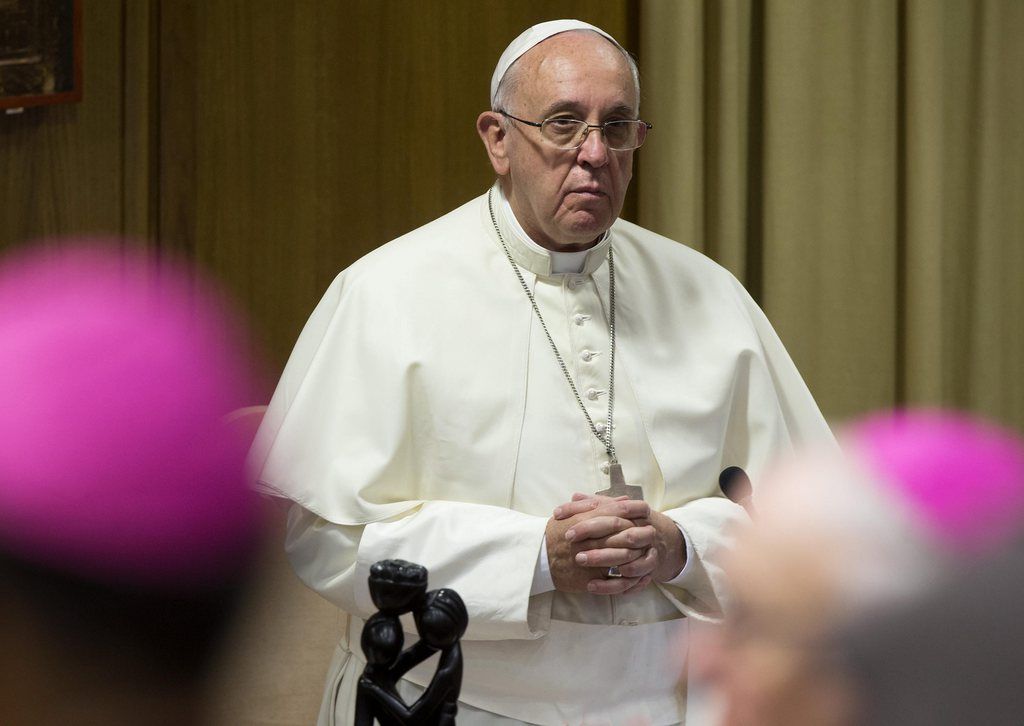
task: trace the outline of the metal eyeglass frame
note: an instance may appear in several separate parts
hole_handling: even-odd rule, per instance
[[[507,118],[541,129],[543,138],[557,149],[567,151],[579,149],[584,144],[591,129],[600,129],[603,141],[610,150],[619,151],[635,150],[641,147],[646,139],[646,131],[653,129],[653,125],[640,119],[624,119],[605,122],[601,124],[590,124],[580,119],[560,117],[552,117],[539,122],[534,122],[520,118],[499,109],[495,112]],[[543,128],[547,123],[558,120],[569,121],[585,126],[585,130],[579,144],[573,146],[563,147],[555,145],[553,141],[543,134]],[[642,138],[637,146],[626,148],[619,148],[609,145],[605,128],[610,125],[622,123],[641,124],[647,128]]]

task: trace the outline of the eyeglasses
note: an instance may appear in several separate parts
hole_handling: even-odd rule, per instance
[[[557,148],[563,150],[574,150],[582,146],[591,129],[599,129],[609,149],[623,151],[639,148],[644,143],[648,130],[652,129],[653,125],[641,120],[620,120],[608,121],[601,124],[589,124],[582,120],[566,117],[552,117],[540,122],[534,122],[516,117],[502,110],[497,111],[505,117],[540,129],[542,137]]]

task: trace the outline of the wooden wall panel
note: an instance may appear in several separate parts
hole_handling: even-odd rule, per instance
[[[90,0],[84,14],[85,97],[81,104],[27,110],[23,115],[0,117],[0,249],[44,235],[93,233],[128,234],[196,260],[221,280],[247,313],[273,375],[282,366],[303,322],[332,277],[360,255],[483,192],[492,176],[473,124],[487,104],[489,77],[502,48],[527,25],[557,17],[576,17],[601,25],[636,50],[635,10],[624,0],[525,0],[515,3],[450,0],[446,2],[302,0],[284,3],[274,0]]]
[[[633,37],[627,2],[443,2],[379,1],[282,3],[271,0],[221,0],[217,2],[174,2],[161,5],[160,42],[161,245],[186,250],[224,281],[250,314],[273,370],[279,370],[304,321],[333,276],[360,255],[483,192],[493,176],[474,128],[475,116],[488,105],[489,76],[503,47],[529,24],[556,17],[577,17],[594,22],[623,38]]]
[[[123,3],[100,0],[84,3],[83,30],[84,66],[84,97],[81,103],[30,108],[17,115],[0,115],[0,250],[40,237],[76,233],[119,233],[122,229],[124,139],[123,67],[122,63]]]

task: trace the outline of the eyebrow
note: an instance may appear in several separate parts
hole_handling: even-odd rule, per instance
[[[570,112],[575,114],[580,118],[586,114],[581,113],[582,109],[581,105],[573,101],[563,100],[559,100],[550,104],[541,111],[541,118],[546,119],[561,112]],[[623,115],[633,119],[637,116],[637,112],[629,104],[618,104],[603,114],[604,117],[616,115]]]

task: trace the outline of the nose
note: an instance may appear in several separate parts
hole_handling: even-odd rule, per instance
[[[603,136],[603,132],[597,128],[589,128],[581,146],[578,148],[578,159],[580,162],[596,168],[606,165],[610,157],[610,153]]]

